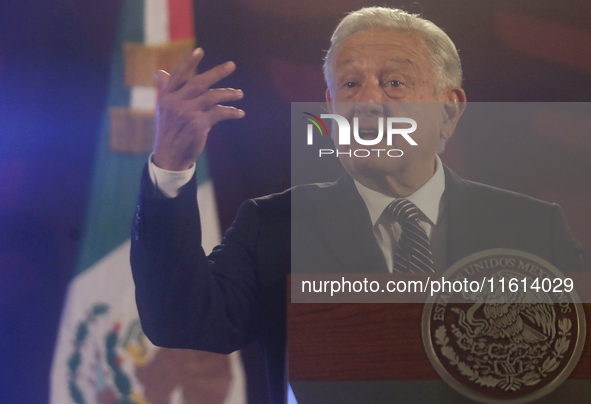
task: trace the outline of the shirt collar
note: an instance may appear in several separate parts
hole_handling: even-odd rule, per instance
[[[436,169],[434,175],[420,188],[410,195],[405,198],[415,204],[432,225],[436,225],[439,214],[440,201],[445,189],[445,176],[440,158],[436,154]],[[374,227],[387,206],[396,199],[373,190],[354,180],[357,189],[364,201],[368,209]]]

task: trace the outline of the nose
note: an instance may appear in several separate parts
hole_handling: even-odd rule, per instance
[[[379,102],[355,102],[355,111],[356,115],[377,116],[382,116],[384,111],[383,103]]]
[[[366,82],[361,89],[355,104],[355,113],[370,116],[383,115],[384,109],[382,102],[381,102],[384,95],[383,89],[378,82]]]

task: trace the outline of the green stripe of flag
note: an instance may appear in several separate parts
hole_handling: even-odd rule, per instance
[[[148,158],[148,154],[121,154],[111,153],[109,149],[109,132],[110,128],[109,107],[114,106],[130,107],[130,89],[124,86],[124,63],[123,42],[144,43],[144,0],[124,0],[121,8],[113,54],[109,84],[108,101],[103,115],[95,158],[94,172],[92,176],[81,246],[76,267],[76,274],[81,273],[129,238],[134,209],[136,203],[142,169]],[[198,183],[202,183],[208,179],[207,161],[204,154],[197,163]]]

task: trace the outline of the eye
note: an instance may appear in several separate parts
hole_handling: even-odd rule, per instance
[[[397,80],[391,80],[386,84],[391,87],[396,88],[403,86],[403,83]]]
[[[353,82],[345,82],[343,85],[343,87],[348,88],[353,88],[357,86],[357,83]]]

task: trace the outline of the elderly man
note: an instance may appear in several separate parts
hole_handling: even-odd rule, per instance
[[[428,20],[393,9],[374,7],[351,12],[336,28],[326,60],[327,101],[334,111],[348,118],[358,117],[360,133],[375,137],[377,117],[388,116],[407,105],[432,105],[438,118],[419,120],[413,138],[419,146],[411,146],[398,136],[393,139],[394,146],[405,153],[399,158],[349,158],[345,152],[356,146],[338,145],[346,175],[334,184],[313,184],[245,202],[220,245],[207,257],[201,248],[199,213],[195,198],[194,163],[204,147],[210,127],[219,121],[244,117],[244,111],[220,104],[242,98],[241,90],[210,88],[236,69],[232,61],[199,74],[194,71],[205,53],[197,48],[173,74],[157,73],[161,83],[155,150],[145,171],[133,230],[131,255],[138,307],[144,332],[156,345],[230,353],[257,339],[264,349],[272,401],[279,403],[285,398],[286,298],[286,277],[291,271],[291,242],[309,252],[293,261],[303,268],[316,266],[330,272],[405,271],[441,271],[454,262],[474,252],[495,247],[515,248],[536,254],[562,268],[574,268],[578,266],[573,241],[559,206],[460,179],[442,164],[436,153],[451,136],[463,111],[467,97],[461,87],[461,68],[456,48],[445,33]],[[292,229],[292,207],[297,220]],[[303,203],[292,206],[292,197]]]

